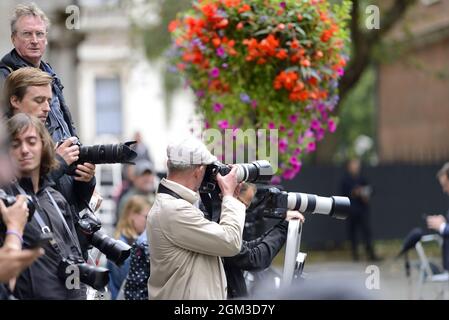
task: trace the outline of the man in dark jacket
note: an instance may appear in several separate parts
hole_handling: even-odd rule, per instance
[[[442,256],[443,263],[443,267],[445,270],[449,270],[449,226],[447,222],[449,218],[449,210],[445,217],[442,215],[432,215],[427,218],[427,224],[429,228],[434,230],[438,232],[442,235],[443,239]],[[449,195],[449,161],[437,172],[437,177],[441,186],[443,192]]]
[[[59,192],[52,188],[53,183],[45,177],[57,163],[54,156],[54,145],[47,131],[41,122],[36,118],[21,112],[7,121],[9,135],[11,139],[10,154],[17,171],[18,182],[10,188],[16,194],[26,194],[32,197],[36,208],[33,219],[26,225],[23,236],[24,247],[28,247],[44,233],[52,232],[53,236],[52,241],[44,244],[45,255],[40,258],[20,275],[17,281],[13,296],[19,299],[56,299],[60,300],[75,299],[86,299],[85,287],[74,279],[73,283],[62,276],[69,270],[61,269],[61,261],[70,257],[81,258],[81,250],[75,231],[73,215],[67,202]]]
[[[26,67],[33,67],[38,68],[47,73],[52,77],[51,93],[52,97],[48,114],[45,124],[54,142],[68,141],[57,149],[57,154],[66,160],[67,150],[72,146],[67,139],[77,135],[68,106],[66,105],[62,91],[63,87],[60,80],[56,75],[51,66],[42,60],[47,44],[47,33],[50,22],[44,13],[35,4],[29,5],[17,5],[11,21],[11,39],[14,46],[13,50],[2,58],[0,64],[0,82],[4,81],[7,76],[15,70]],[[64,195],[74,212],[79,212],[86,208],[95,187],[95,180],[94,176],[95,168],[94,164],[79,164],[77,169],[75,177],[67,175],[64,171],[67,167],[62,166],[54,178],[57,184],[55,188]]]
[[[223,258],[225,272],[227,280],[228,291],[228,298],[232,299],[244,297],[248,295],[247,289],[243,272],[246,271],[261,271],[269,267],[271,263],[282,247],[285,243],[287,237],[288,225],[288,221],[292,219],[300,219],[304,222],[304,218],[298,211],[288,211],[286,219],[280,222],[267,231],[261,236],[254,240],[248,241],[243,241],[242,248],[239,254],[235,256]],[[244,183],[241,187],[239,198],[240,201],[245,204],[248,209],[256,192],[256,187],[252,184],[248,183]]]
[[[366,179],[361,174],[361,164],[360,160],[355,158],[349,160],[346,165],[346,171],[341,183],[341,194],[349,198],[351,202],[350,213],[347,220],[348,226],[348,236],[351,242],[352,257],[354,261],[359,261],[358,246],[358,239],[357,234],[359,230],[365,243],[365,250],[369,261],[377,261],[380,259],[376,255],[373,247],[370,220],[370,212],[369,204],[371,193],[371,188]]]

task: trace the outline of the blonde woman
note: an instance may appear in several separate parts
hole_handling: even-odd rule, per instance
[[[120,215],[115,234],[115,238],[121,240],[130,245],[132,245],[137,238],[143,233],[145,229],[147,216],[152,204],[144,196],[136,195],[129,198],[125,205],[123,210]],[[129,271],[130,259],[128,258],[120,268],[108,260],[108,268],[110,271],[109,289],[111,293],[111,299],[116,299],[123,282],[125,279]]]

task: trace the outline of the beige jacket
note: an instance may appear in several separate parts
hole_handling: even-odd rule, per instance
[[[149,299],[226,299],[227,289],[226,279],[221,257],[233,256],[239,253],[242,245],[242,235],[245,218],[245,206],[232,196],[223,197],[220,223],[212,222],[205,218],[203,212],[193,205],[199,198],[198,194],[183,186],[167,179],[163,179],[161,183],[184,199],[177,199],[167,194],[161,193],[157,194],[154,204],[148,216],[147,229],[149,244],[151,270],[148,282]]]

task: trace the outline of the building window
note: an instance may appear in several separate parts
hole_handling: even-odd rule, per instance
[[[96,112],[96,135],[109,134],[120,136],[122,132],[122,99],[120,79],[118,76],[114,78],[97,78],[95,82]]]

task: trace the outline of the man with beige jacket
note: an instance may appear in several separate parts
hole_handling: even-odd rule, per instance
[[[217,181],[222,193],[222,204],[220,222],[216,223],[205,218],[203,213],[198,207],[199,196],[198,191],[205,174],[206,166],[217,160],[198,139],[188,138],[180,142],[167,147],[168,162],[168,177],[162,180],[153,206],[148,216],[147,229],[149,244],[151,273],[148,282],[149,299],[227,299],[227,283],[221,257],[234,256],[240,252],[242,243],[242,235],[245,218],[245,205],[237,199],[238,191],[238,185],[235,166],[225,177],[218,174]]]

